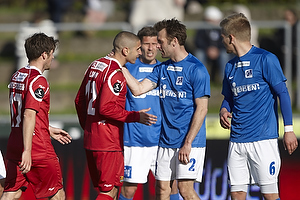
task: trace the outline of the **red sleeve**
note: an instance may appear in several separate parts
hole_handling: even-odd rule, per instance
[[[135,111],[129,111],[125,110],[126,93],[127,91],[125,78],[120,70],[114,70],[108,74],[107,81],[104,83],[99,95],[99,113],[104,116],[108,118],[123,122],[139,122],[140,118],[139,112]]]
[[[47,80],[41,75],[35,77],[30,81],[28,89],[29,88],[27,95],[26,93],[25,105],[24,109],[32,109],[38,112],[39,112],[40,108],[40,104],[42,101],[44,97],[49,91],[49,86]]]

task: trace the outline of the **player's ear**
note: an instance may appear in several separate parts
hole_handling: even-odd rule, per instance
[[[179,43],[177,38],[175,36],[171,41],[172,48],[173,47],[177,46],[175,45]]]
[[[128,47],[124,47],[122,50],[122,54],[125,56],[127,56],[129,53],[129,48]]]
[[[46,60],[48,56],[49,55],[45,52],[44,51],[41,55],[44,61],[45,60]]]
[[[229,44],[232,44],[234,39],[234,37],[231,33],[228,37],[229,37]]]

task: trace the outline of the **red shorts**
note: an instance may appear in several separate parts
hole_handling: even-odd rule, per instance
[[[122,184],[124,173],[124,159],[123,152],[112,152],[94,151],[86,150],[86,156],[90,174],[94,187],[97,188],[102,192],[107,192],[113,189],[115,186],[118,187],[122,186]]]
[[[25,174],[21,174],[19,164],[22,162],[13,160],[8,160],[7,165],[7,173],[4,192],[9,192],[16,191],[20,189],[24,191],[28,186],[30,184],[35,194],[36,198],[45,198],[50,197],[56,194],[59,190],[63,188],[62,179],[61,169],[59,163],[59,161],[57,157],[47,159],[43,160],[36,160],[32,162],[31,170]]]

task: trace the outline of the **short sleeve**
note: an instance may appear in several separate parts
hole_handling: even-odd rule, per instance
[[[48,92],[49,90],[49,86],[47,80],[41,75],[39,75],[32,79],[29,85],[28,91],[25,98],[25,109],[29,109],[28,108],[38,111],[36,112],[39,112],[40,106],[40,104],[45,96]]]

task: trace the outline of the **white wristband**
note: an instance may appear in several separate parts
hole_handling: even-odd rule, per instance
[[[293,132],[293,126],[291,125],[286,125],[288,126],[284,126],[284,132]]]

